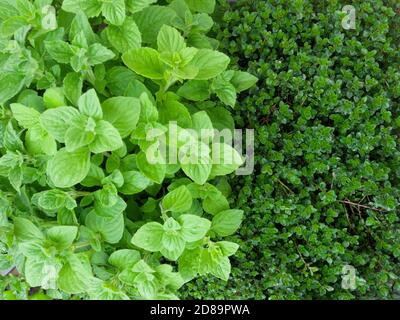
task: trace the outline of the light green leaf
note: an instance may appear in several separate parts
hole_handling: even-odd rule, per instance
[[[18,218],[14,218],[14,234],[17,239],[18,242],[33,241],[43,240],[44,236],[40,229],[33,224],[30,220],[23,218],[16,217]]]
[[[110,264],[122,270],[125,269],[129,268],[136,264],[141,258],[140,254],[138,251],[129,249],[120,249],[122,250],[115,251],[111,254],[108,260]]]
[[[229,208],[229,203],[225,196],[221,193],[217,193],[215,194],[211,194],[206,197],[203,201],[203,208],[206,212],[214,215],[224,210],[230,209]]]
[[[200,256],[201,252],[198,248],[194,250],[185,250],[181,256],[179,257],[178,264],[178,268],[179,272],[186,283],[196,277],[199,271],[200,261]]]
[[[126,14],[125,11],[125,0],[114,0],[110,1],[103,1],[102,8],[102,12],[104,16],[111,24],[118,25],[122,25],[125,19]]]
[[[167,99],[159,109],[159,114],[160,122],[167,125],[172,121],[176,121],[177,125],[183,128],[187,128],[191,127],[192,123],[191,116],[187,108],[183,104],[178,101],[170,99]]]
[[[141,34],[136,24],[132,18],[128,17],[122,25],[123,26],[117,26],[111,25],[106,28],[106,34],[108,39],[114,48],[121,53],[123,53],[131,49],[136,49],[141,47]]]
[[[66,132],[70,125],[70,124],[75,117],[79,116],[79,113],[77,109],[70,107],[58,107],[60,108],[50,109],[45,111],[41,116],[40,121],[41,119],[41,124],[54,138],[60,142],[65,142],[65,136]]]
[[[84,265],[77,255],[74,254],[68,257],[68,261],[62,268],[59,273],[57,282],[58,288],[67,293],[72,294],[77,294],[85,292],[88,288],[93,277],[91,273]]]
[[[160,250],[161,254],[166,258],[170,260],[175,261],[181,256],[185,248],[185,240],[184,240],[182,235],[180,234],[171,233],[165,232],[162,237],[162,247]]]
[[[149,6],[154,3],[158,1],[159,0],[126,0],[126,2],[127,10],[132,13],[138,12]]]
[[[53,59],[59,63],[63,63],[66,64],[70,63],[70,60],[74,54],[74,53],[71,47],[68,43],[61,40],[53,40],[51,41],[45,41],[45,47],[47,52]]]
[[[63,88],[59,87],[53,87],[46,90],[43,96],[43,100],[44,104],[47,109],[56,108],[64,106],[66,106],[66,102],[64,97]]]
[[[50,239],[62,248],[68,248],[74,241],[77,235],[78,229],[76,226],[56,226],[47,230],[47,235],[49,239]]]
[[[194,242],[203,239],[207,233],[211,226],[211,222],[207,219],[195,215],[189,214],[184,214],[179,217],[178,220],[182,226],[182,230],[181,230],[183,237],[186,242]]]
[[[233,108],[235,106],[237,98],[236,91],[235,87],[229,82],[222,79],[216,78],[216,79],[213,83],[213,90],[217,95],[220,100],[225,104]]]
[[[147,251],[154,252],[160,251],[162,247],[162,240],[164,232],[163,226],[156,222],[150,222],[141,227],[134,235],[131,242],[136,246],[143,249]]]
[[[230,256],[234,254],[235,254],[239,247],[239,245],[235,243],[227,241],[220,241],[215,244],[221,249],[222,254],[225,256]]]
[[[130,135],[132,131],[136,128],[140,115],[141,107],[139,99],[135,98],[125,97],[114,97],[104,101],[102,104],[103,114],[104,114],[103,119],[106,120],[114,126],[119,132],[122,138],[125,138]]]
[[[57,144],[54,138],[44,129],[40,123],[38,123],[27,131],[25,138],[25,145],[29,153],[35,155],[39,154],[54,155],[57,151]]]
[[[30,128],[36,125],[40,120],[40,113],[34,109],[30,108],[18,103],[14,103],[10,105],[10,107],[14,117],[18,122],[18,123],[21,127],[29,129]]]
[[[46,260],[35,257],[27,257],[24,268],[24,273],[26,280],[31,287],[40,287],[44,289],[57,289],[56,282],[61,266],[58,262],[50,260]]]
[[[95,90],[94,89],[90,89],[78,99],[78,106],[81,113],[89,117],[91,117],[95,119],[102,119],[103,115],[103,114],[100,102]]]
[[[164,179],[166,171],[166,165],[164,164],[152,164],[147,161],[146,153],[142,151],[141,152],[137,154],[136,160],[137,166],[142,173],[151,180],[155,182],[156,183],[161,184]]]
[[[178,30],[174,28],[167,25],[163,25],[160,30],[157,37],[158,51],[161,52],[169,52],[173,53],[178,52],[185,48],[186,48],[185,40]]]
[[[221,212],[214,216],[211,229],[216,233],[221,236],[225,236],[232,235],[239,227],[242,221],[243,217],[243,210],[232,209],[226,210]]]
[[[189,191],[186,187],[187,186],[180,186],[167,194],[163,199],[161,203],[163,208],[166,212],[170,211],[178,213],[185,212],[189,210],[191,208],[192,204],[192,197]]]
[[[25,76],[23,74],[13,72],[15,73],[4,73],[0,75],[0,104],[4,103],[15,96],[22,88],[25,85],[24,80]]]
[[[95,124],[93,119],[87,117],[82,115],[83,116],[76,117],[71,123],[70,128],[66,131],[65,140],[66,149],[68,152],[72,152],[80,148],[87,146],[92,143],[95,138],[95,134],[94,130]]]
[[[164,75],[164,67],[160,59],[159,53],[155,50],[151,48],[141,48],[137,49],[133,49],[126,52],[122,57],[123,62],[131,69],[137,73],[145,77],[152,79],[163,79]]]
[[[213,125],[214,128],[220,131],[225,130],[223,129],[228,129],[233,132],[235,126],[233,118],[230,112],[225,108],[221,106],[217,106],[217,107],[207,109],[206,111],[212,121]]]
[[[225,281],[228,281],[231,270],[231,265],[228,257],[224,256],[215,250],[204,250],[201,259],[201,265],[206,265],[209,272],[216,277]],[[204,253],[211,252],[207,255]]]
[[[213,169],[212,167],[211,175],[217,176],[222,175],[227,175],[233,172],[241,166],[244,162],[244,161],[238,152],[234,148],[229,145],[225,143],[215,143],[212,145],[212,149]]]
[[[96,44],[91,45],[88,50],[88,61],[89,65],[97,65],[105,62],[114,58],[115,54],[110,50],[100,44],[96,43]]]
[[[105,241],[112,244],[117,243],[121,240],[124,230],[124,218],[123,214],[119,214],[115,216],[111,217],[99,216],[93,209],[87,216],[85,222],[86,226],[95,232],[99,233]]]
[[[96,123],[96,135],[94,140],[89,147],[92,153],[100,153],[108,151],[113,151],[118,149],[123,146],[123,142],[119,133],[117,129],[112,126],[108,121],[101,120]]]
[[[214,12],[216,2],[214,1],[216,0],[184,0],[192,11],[205,13],[210,14]]]
[[[172,25],[173,20],[176,16],[176,13],[172,9],[165,6],[158,6],[154,5],[145,8],[139,12],[133,13],[133,18],[142,34],[143,42],[155,45],[157,37],[159,31],[163,25]]]
[[[224,54],[220,52],[208,49],[200,49],[189,65],[196,67],[199,71],[196,77],[197,80],[207,80],[215,77],[223,72],[228,66],[230,61],[229,57]]]
[[[233,85],[238,93],[246,90],[250,88],[256,84],[258,80],[258,78],[246,72],[236,71],[235,71],[233,76],[231,80],[230,80]]]
[[[83,81],[79,73],[77,73],[71,72],[66,75],[63,81],[64,94],[67,99],[74,105],[78,105],[78,100],[80,97],[82,93]]]
[[[138,171],[128,171],[123,173],[124,180],[124,184],[123,185],[119,190],[122,194],[129,195],[131,195],[139,193],[146,189],[151,183],[151,181],[140,172]]]
[[[209,85],[208,81],[202,80],[189,80],[182,86],[178,89],[177,94],[186,99],[192,101],[202,101],[207,100],[210,96],[210,92]]]
[[[62,188],[66,188],[71,187],[81,182],[85,178],[89,171],[90,165],[90,151],[86,148],[79,149],[73,152],[67,152],[65,148],[58,151],[54,157],[48,162],[47,169],[47,173],[48,177],[53,184],[57,187]]]

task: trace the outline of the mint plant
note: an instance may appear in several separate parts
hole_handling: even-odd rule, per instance
[[[236,232],[245,216],[243,211],[231,208],[226,197],[229,186],[223,176],[233,173],[246,160],[229,143],[218,138],[214,129],[233,131],[233,120],[228,110],[215,105],[213,94],[228,106],[234,107],[237,94],[251,87],[258,79],[245,72],[227,70],[231,58],[217,50],[218,42],[206,35],[214,23],[210,15],[214,10],[215,2],[183,0],[165,1],[149,0],[136,1],[70,0],[61,1],[43,0],[0,0],[0,48],[1,52],[0,77],[0,270],[14,267],[25,287],[39,291],[36,297],[58,299],[177,299],[181,286],[197,277],[210,274],[223,280],[228,280],[231,268],[229,257],[238,250],[238,244],[222,239]],[[11,293],[13,281],[4,281],[8,298],[29,298],[29,294]]]

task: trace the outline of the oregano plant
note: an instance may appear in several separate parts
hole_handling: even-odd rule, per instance
[[[0,0],[0,151],[0,271],[13,269],[21,282],[41,293],[43,297],[56,299],[176,299],[180,296],[179,289],[194,278],[209,275],[228,281],[231,267],[229,257],[238,250],[238,244],[223,239],[236,232],[245,216],[245,212],[230,207],[227,197],[230,188],[224,176],[234,173],[245,161],[243,155],[218,136],[218,130],[234,131],[233,120],[227,107],[234,107],[238,93],[248,89],[258,80],[249,73],[227,69],[231,59],[217,50],[218,42],[207,35],[214,23],[210,15],[214,12],[215,1],[189,0],[122,0],[114,1],[92,0]]]

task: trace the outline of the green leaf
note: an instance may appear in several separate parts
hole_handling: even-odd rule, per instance
[[[10,105],[10,107],[14,117],[18,122],[18,123],[21,127],[29,129],[36,125],[40,120],[40,113],[34,109],[30,108],[18,103],[14,103]]]
[[[125,53],[127,51],[131,49],[136,49],[141,47],[142,40],[140,31],[136,24],[132,18],[128,17],[121,26],[117,26],[111,25],[106,28],[106,34],[108,39],[113,47],[121,53]]]
[[[222,175],[227,175],[233,172],[237,169],[242,165],[244,161],[238,152],[234,148],[229,145],[225,143],[214,143],[212,146],[213,167],[211,173],[211,175],[217,176]]]
[[[225,129],[229,129],[232,133],[235,128],[235,126],[233,118],[230,112],[225,108],[221,106],[217,106],[219,107],[210,108],[206,110],[207,113],[212,121],[213,127],[218,130],[221,131]]]
[[[179,258],[178,264],[179,272],[186,283],[196,277],[199,271],[201,250],[197,249],[193,250],[185,250],[181,256]]]
[[[30,220],[23,218],[16,217],[15,219],[14,217],[14,234],[17,239],[17,241],[21,242],[30,241],[34,241],[43,240],[44,236],[40,229],[33,224]]]
[[[68,248],[74,241],[77,235],[78,229],[76,226],[56,226],[47,230],[47,235],[49,239],[50,239],[62,248]]]
[[[71,72],[66,75],[63,81],[64,94],[67,99],[74,105],[77,105],[80,97],[82,93],[83,81],[79,73],[77,73]]]
[[[58,151],[54,157],[48,162],[47,169],[47,173],[48,177],[53,184],[57,187],[62,188],[66,188],[71,187],[81,182],[85,178],[89,171],[90,165],[90,153],[87,148],[79,149],[73,152],[67,152],[65,148]]]
[[[74,13],[78,13],[82,10],[89,17],[94,17],[99,15],[101,11],[102,5],[101,7],[101,2],[97,0],[64,0],[62,4],[62,9],[65,11]]]
[[[237,98],[236,91],[235,87],[229,82],[224,80],[221,78],[216,78],[213,83],[213,90],[217,95],[220,100],[225,104],[233,108],[235,106]]]
[[[207,219],[199,217],[195,215],[189,214],[184,214],[179,217],[178,220],[182,226],[182,230],[181,230],[184,240],[188,242],[194,242],[203,239],[207,233],[211,226],[211,222]]]
[[[178,89],[177,94],[186,99],[192,101],[202,101],[207,100],[210,96],[210,92],[209,85],[208,81],[202,80],[189,80],[182,86]]]
[[[149,94],[145,92],[141,94],[139,98],[141,107],[141,113],[140,115],[139,122],[148,122],[157,121],[159,116],[157,108],[154,105],[150,98]]]
[[[206,111],[199,111],[192,115],[192,124],[193,122],[192,128],[197,132],[198,138],[199,140],[200,138],[202,142],[209,144],[214,136],[214,130],[212,122]]]
[[[228,257],[222,255],[218,250],[212,250],[203,250],[201,258],[201,266],[206,266],[207,271],[218,278],[227,281],[229,277],[231,270],[231,265]]]
[[[214,12],[215,6],[215,0],[185,0],[185,1],[191,10],[196,12],[200,12],[204,13],[211,14]]]
[[[221,236],[228,236],[233,234],[239,227],[242,221],[243,217],[243,210],[232,209],[226,210],[221,212],[214,216],[211,229],[217,234]]]
[[[24,80],[25,76],[23,74],[17,73],[4,73],[0,75],[0,104],[4,103],[15,96],[21,90],[24,85]]]
[[[51,41],[45,41],[45,47],[47,52],[53,59],[59,63],[69,64],[71,59],[74,54],[74,53],[71,47],[68,43],[61,40],[53,40]]]
[[[102,12],[104,16],[111,24],[118,25],[122,25],[125,19],[126,14],[125,11],[125,0],[114,0],[110,1],[103,1],[102,8]]]
[[[147,161],[146,153],[142,151],[137,154],[136,160],[137,166],[142,173],[151,180],[155,182],[156,183],[161,184],[164,179],[166,172],[166,165],[164,164],[152,164]]]
[[[54,138],[44,129],[40,123],[38,123],[27,131],[25,138],[25,145],[29,153],[34,155],[43,154],[50,155],[54,155],[57,151],[57,144]]]
[[[258,79],[258,78],[246,72],[236,71],[235,71],[233,76],[231,80],[230,81],[233,85],[238,93],[247,90],[252,87],[257,83]]]
[[[145,77],[152,79],[163,79],[164,75],[164,67],[160,59],[159,53],[155,50],[151,48],[140,48],[130,50],[123,54],[122,58],[124,63],[131,69],[137,73]]]
[[[158,51],[161,52],[169,52],[173,53],[178,52],[186,48],[185,40],[179,31],[174,28],[167,25],[163,25],[160,30],[158,34],[157,39]]]
[[[134,235],[131,241],[134,245],[147,251],[154,252],[160,251],[162,247],[162,242],[164,231],[163,226],[156,222],[150,222],[141,227]]]
[[[72,152],[80,148],[87,146],[92,143],[95,138],[94,126],[95,126],[94,120],[85,116],[80,116],[73,119],[75,120],[71,122],[71,127],[66,131],[65,138],[65,142],[67,152]]]
[[[40,287],[44,289],[57,289],[56,282],[61,266],[58,262],[51,260],[47,260],[41,259],[37,257],[27,257],[24,269],[24,273],[26,280],[31,287]]]
[[[165,6],[157,6],[153,5],[145,8],[141,11],[133,14],[133,18],[140,30],[142,35],[143,42],[156,45],[157,36],[159,31],[163,25],[172,25],[173,21],[177,14],[172,9]]]
[[[227,241],[220,241],[215,244],[221,249],[222,254],[225,256],[230,256],[234,254],[235,254],[239,247],[239,245],[235,243]]]
[[[188,211],[192,205],[192,198],[191,194],[188,189],[184,186],[180,186],[167,194],[163,199],[161,203],[163,210],[167,212],[169,211],[179,213]]]
[[[114,126],[119,132],[122,138],[129,136],[136,127],[140,116],[140,112],[141,108],[139,99],[135,98],[125,97],[114,97],[104,101],[102,104],[103,114],[104,114],[103,119],[106,120]]]
[[[229,203],[225,196],[221,193],[217,193],[217,194],[208,195],[203,201],[203,208],[206,212],[214,215],[224,210],[230,209],[229,208]]]
[[[229,57],[224,54],[220,52],[207,49],[200,49],[189,65],[196,67],[199,71],[196,77],[197,80],[207,80],[213,78],[222,73],[226,69],[230,62]]]
[[[181,164],[182,169],[187,176],[192,179],[196,183],[201,185],[205,183],[210,175],[212,168],[211,160],[209,158],[205,158],[202,162],[204,163],[195,163]]]
[[[124,230],[124,218],[123,214],[119,214],[112,217],[99,216],[93,209],[87,216],[85,221],[85,225],[93,231],[99,233],[105,241],[112,244],[117,243],[121,240]]]
[[[124,184],[123,185],[119,190],[122,194],[129,195],[131,195],[139,193],[146,189],[151,183],[151,181],[140,172],[138,171],[128,171],[123,173],[124,180]]]
[[[102,119],[103,115],[103,114],[100,102],[95,90],[94,89],[90,89],[78,99],[78,106],[81,113],[89,117],[91,117],[95,119]]]
[[[177,125],[183,128],[187,128],[191,127],[192,123],[191,116],[187,108],[181,103],[175,100],[167,99],[162,105],[159,109],[159,114],[160,122],[167,125],[172,121],[176,121]]]
[[[138,251],[129,249],[120,249],[122,250],[115,251],[111,254],[108,260],[110,264],[120,269],[121,270],[129,268],[135,265],[141,258],[140,254]]]
[[[91,45],[88,50],[88,61],[89,65],[97,65],[105,62],[114,58],[115,54],[110,50],[100,44],[96,43],[92,45]]]
[[[158,1],[159,0],[127,0],[126,2],[127,10],[131,12],[132,13],[138,12],[149,6],[154,3]]]
[[[58,288],[67,293],[72,294],[77,294],[85,292],[88,288],[93,277],[91,273],[84,265],[77,255],[74,254],[69,256],[66,264],[62,268],[59,273],[57,282]]]
[[[66,102],[64,98],[63,88],[57,87],[53,87],[46,90],[43,96],[43,100],[45,107],[49,109],[51,108],[55,108],[63,106],[67,105],[66,104]]]
[[[162,237],[162,247],[160,250],[161,254],[166,258],[172,261],[176,261],[182,254],[185,248],[185,241],[182,235],[180,234],[171,233],[165,232]]]
[[[94,140],[89,147],[92,153],[100,153],[108,151],[113,151],[118,149],[123,146],[123,142],[119,133],[117,129],[112,126],[108,121],[101,120],[97,122],[95,132],[96,130],[96,135]]]
[[[65,142],[65,136],[66,132],[70,126],[70,124],[75,117],[79,116],[79,113],[77,109],[70,107],[58,107],[60,108],[50,109],[45,111],[41,116],[40,121],[41,119],[41,124],[54,138],[60,142]]]

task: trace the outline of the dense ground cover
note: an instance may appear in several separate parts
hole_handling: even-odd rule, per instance
[[[232,67],[246,69],[259,77],[258,87],[240,97],[235,119],[239,127],[256,128],[256,167],[253,175],[233,178],[235,187],[230,200],[245,211],[245,221],[238,235],[230,238],[240,244],[240,249],[233,261],[232,277],[229,282],[202,279],[187,285],[188,297],[200,298],[269,299],[338,299],[395,298],[399,284],[400,231],[399,227],[400,173],[399,131],[400,125],[399,103],[400,97],[399,5],[397,1],[351,1],[356,11],[356,30],[343,30],[341,10],[349,1],[272,0],[267,1],[239,1],[235,4],[223,4],[219,12],[220,19],[214,30],[220,41],[220,50],[235,57]],[[342,288],[343,268],[348,264],[356,271],[356,288],[352,290]]]

